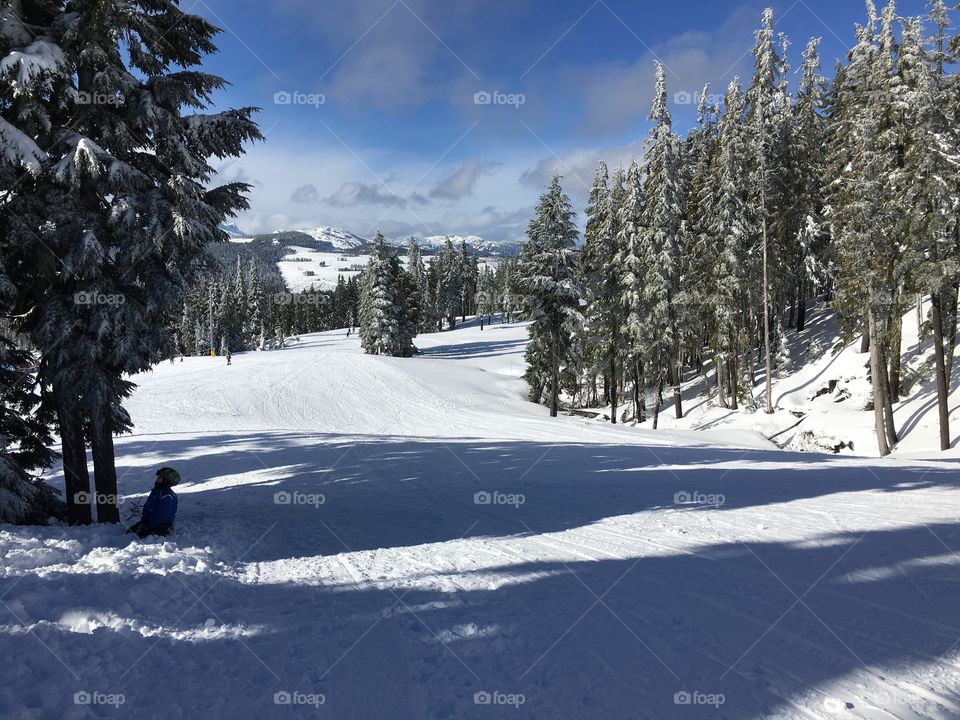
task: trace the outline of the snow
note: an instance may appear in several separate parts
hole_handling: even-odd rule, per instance
[[[325,252],[300,246],[292,245],[287,248],[285,258],[277,263],[286,284],[292,293],[312,290],[333,290],[336,286],[339,275],[346,281],[360,274],[370,259],[370,254],[349,254]],[[486,258],[478,261],[478,267],[482,268],[487,265],[495,266],[498,258]],[[401,255],[400,260],[405,266],[407,262],[407,255]],[[232,242],[249,242],[249,240],[231,238]],[[432,256],[424,255],[423,259],[426,264]]]
[[[807,328],[800,334],[788,329],[788,345],[793,369],[775,380],[773,391],[774,415],[764,414],[762,374],[758,371],[755,393],[760,410],[754,413],[734,412],[719,406],[715,401],[705,402],[703,377],[689,378],[684,387],[684,418],[678,421],[674,416],[671,391],[666,391],[664,397],[671,404],[660,412],[660,428],[692,430],[726,428],[751,430],[767,437],[785,431],[775,439],[781,445],[798,450],[826,451],[843,443],[854,446],[842,448],[843,453],[876,457],[879,453],[873,427],[873,413],[863,411],[872,399],[871,387],[867,378],[868,354],[859,353],[860,340],[843,346],[837,316],[824,305],[815,305],[808,312]],[[920,340],[916,305],[903,315],[903,375],[909,393],[894,407],[894,417],[901,440],[895,452],[907,456],[939,456],[939,427],[934,376],[932,339]],[[954,433],[953,448],[946,456],[960,458],[960,437],[955,436],[960,424],[960,366],[954,372],[949,406]],[[843,348],[841,352],[833,353],[838,343]],[[710,374],[715,398],[715,382]],[[926,301],[924,313],[930,308]]]
[[[129,404],[136,434],[117,439],[119,485],[128,505],[142,500],[157,466],[171,464],[183,475],[176,536],[137,542],[115,527],[0,528],[0,652],[7,660],[0,692],[0,716],[12,718],[168,717],[509,718],[960,718],[960,623],[956,615],[960,572],[960,493],[956,459],[817,455],[780,451],[751,427],[719,423],[705,431],[614,427],[584,418],[549,418],[545,409],[525,402],[522,377],[525,325],[468,326],[416,339],[422,354],[410,360],[364,356],[344,330],[303,336],[279,352],[234,354],[231,367],[220,358],[188,358],[144,375]],[[780,384],[779,403],[788,407],[790,385]],[[852,421],[852,411],[834,421],[838,432]]]

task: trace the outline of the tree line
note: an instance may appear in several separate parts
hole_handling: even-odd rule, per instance
[[[860,333],[868,353],[879,452],[886,456],[898,441],[892,409],[901,396],[902,316],[918,296],[930,299],[922,330],[933,342],[942,449],[950,448],[948,396],[956,344],[960,282],[960,129],[960,81],[951,69],[960,55],[960,38],[948,34],[951,13],[941,0],[933,0],[928,17],[899,18],[892,0],[880,14],[869,0],[867,21],[856,29],[857,42],[830,82],[821,73],[817,38],[805,45],[795,92],[788,85],[787,39],[775,30],[772,10],[765,10],[753,51],[755,74],[746,89],[737,79],[729,84],[721,106],[711,106],[707,88],[702,92],[696,127],[683,138],[673,131],[663,66],[656,65],[656,88],[643,160],[611,173],[601,161],[589,194],[583,248],[578,250],[575,215],[556,175],[535,209],[518,269],[526,316],[531,320],[527,376],[531,400],[547,404],[556,416],[562,395],[578,406],[611,406],[610,422],[622,419],[657,422],[665,391],[671,393],[677,417],[682,417],[681,383],[688,372],[699,372],[722,407],[773,412],[772,377],[788,364],[787,333],[804,331],[808,299],[822,293],[840,313],[847,342]],[[759,407],[755,397],[759,379],[763,388]]]

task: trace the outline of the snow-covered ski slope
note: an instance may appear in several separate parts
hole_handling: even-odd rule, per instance
[[[176,537],[133,542],[117,528],[0,529],[0,653],[5,659],[0,686],[0,716],[7,718],[475,718],[665,719],[868,718],[872,720],[960,718],[960,476],[956,460],[880,459],[786,453],[746,429],[712,433],[615,428],[581,418],[548,419],[545,410],[523,401],[523,327],[494,325],[420,337],[421,356],[409,360],[365,357],[345,331],[307,336],[281,352],[237,354],[228,368],[223,359],[189,358],[144,376],[130,404],[137,434],[117,440],[121,492],[142,498],[158,465],[174,465],[183,477]]]

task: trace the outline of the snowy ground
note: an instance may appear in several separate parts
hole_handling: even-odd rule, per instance
[[[873,427],[873,413],[863,411],[872,400],[872,392],[867,373],[868,355],[859,352],[859,341],[847,345],[838,354],[833,351],[842,338],[836,314],[826,307],[815,305],[811,310],[804,333],[788,330],[788,346],[792,367],[775,380],[773,391],[775,413],[732,411],[721,407],[716,401],[715,379],[710,368],[711,399],[707,402],[703,377],[688,377],[683,390],[684,418],[676,419],[669,390],[663,395],[667,404],[660,414],[660,427],[666,429],[737,429],[754,431],[789,449],[823,451],[840,447],[844,454],[877,457],[879,453]],[[917,311],[914,307],[904,315],[903,338],[903,378],[907,393],[893,410],[901,442],[895,452],[902,457],[943,457],[939,450],[939,427],[933,366],[933,348],[931,339],[921,341],[918,331]],[[960,458],[960,363],[956,363],[952,385],[954,391],[950,399],[952,447],[945,457]],[[758,372],[755,393],[759,407],[763,407],[762,373]]]
[[[171,464],[183,474],[176,538],[133,542],[118,528],[0,530],[0,655],[6,659],[0,688],[0,717],[9,718],[161,717],[166,718],[669,718],[867,718],[874,720],[960,717],[960,479],[957,460],[881,459],[783,452],[748,428],[655,432],[575,418],[549,419],[543,409],[522,401],[523,326],[491,326],[420,337],[421,356],[408,360],[365,357],[343,331],[305,337],[283,352],[235,354],[230,368],[220,359],[196,358],[156,368],[130,402],[137,434],[118,441],[121,492],[142,497],[157,466]]]
[[[340,275],[346,280],[358,275],[370,259],[370,255],[325,252],[300,246],[288,246],[288,254],[277,264],[287,286],[293,293],[312,289],[317,290],[334,290]],[[497,257],[479,259],[478,266],[482,269],[487,265],[496,266]],[[423,259],[426,264],[433,256],[424,255]],[[402,255],[400,261],[406,264],[408,256]]]

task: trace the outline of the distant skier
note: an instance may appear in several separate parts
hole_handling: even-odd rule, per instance
[[[230,351],[228,350],[226,354],[227,366],[232,365],[232,355]]]
[[[346,336],[348,338],[351,336],[352,328],[348,328],[348,330]]]
[[[154,487],[143,507],[141,513],[141,519],[127,530],[127,533],[136,533],[141,539],[151,535],[165,536],[173,534],[175,517],[178,505],[178,499],[172,488],[180,482],[180,477],[177,471],[169,467],[163,467],[157,471]]]

